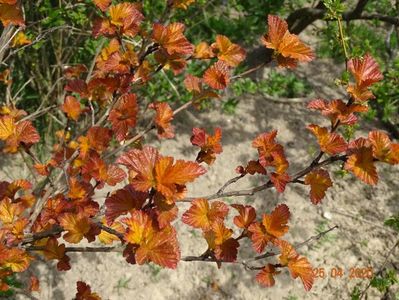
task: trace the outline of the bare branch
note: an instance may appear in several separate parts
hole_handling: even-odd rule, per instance
[[[213,194],[205,196],[191,197],[186,198],[178,202],[191,202],[196,199],[200,198],[204,199],[211,200],[219,199],[225,197],[252,196],[259,192],[273,187],[273,184],[270,179],[268,182],[264,184],[251,189],[239,190],[219,193],[217,192]],[[320,162],[316,161],[320,155],[316,159],[311,162],[309,166],[293,175],[288,183],[297,183],[299,179],[309,173],[313,170],[333,163],[337,161],[346,161],[347,157],[346,155],[338,156],[333,156],[326,159]],[[228,181],[225,185],[230,182],[233,178]]]

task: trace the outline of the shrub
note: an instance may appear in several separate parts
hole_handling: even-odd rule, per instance
[[[227,86],[273,60],[282,68],[295,68],[297,64],[314,60],[314,54],[310,47],[289,31],[287,22],[275,15],[268,15],[268,29],[260,41],[271,53],[258,67],[236,74],[232,72],[245,58],[247,51],[226,36],[218,34],[213,41],[201,41],[194,46],[185,35],[185,24],[170,21],[193,4],[194,0],[177,0],[159,3],[162,16],[156,20],[149,19],[153,13],[147,3],[96,0],[67,5],[51,12],[51,16],[41,24],[51,30],[63,24],[65,18],[75,26],[87,24],[86,14],[92,18],[92,35],[98,40],[81,42],[87,48],[77,49],[69,44],[71,66],[63,66],[59,51],[65,46],[62,36],[55,44],[51,58],[56,64],[53,73],[62,72],[62,80],[44,88],[46,96],[34,111],[29,110],[29,84],[13,81],[14,74],[27,71],[10,67],[2,72],[6,100],[1,109],[0,126],[1,146],[7,160],[19,153],[28,156],[40,181],[36,183],[23,179],[0,183],[0,219],[1,223],[0,266],[1,290],[6,294],[38,290],[38,279],[32,276],[29,286],[20,286],[15,276],[27,271],[38,255],[47,260],[56,260],[59,272],[71,269],[68,252],[121,252],[127,263],[141,265],[151,262],[162,267],[175,269],[180,261],[214,262],[219,268],[226,264],[238,264],[255,273],[256,282],[267,287],[273,286],[281,269],[288,268],[292,278],[301,280],[305,289],[311,290],[315,276],[309,260],[298,252],[301,246],[335,229],[331,228],[295,247],[285,239],[291,212],[287,205],[279,204],[271,211],[265,212],[248,205],[226,203],[223,199],[255,194],[260,191],[273,188],[283,194],[287,184],[309,185],[309,195],[312,205],[320,205],[332,182],[327,167],[335,162],[367,184],[374,185],[378,182],[376,163],[399,164],[399,144],[392,142],[386,132],[371,130],[367,137],[345,140],[339,130],[358,123],[357,113],[368,111],[368,101],[374,97],[370,87],[383,79],[378,64],[370,54],[348,59],[347,67],[353,78],[347,86],[347,100],[329,100],[317,99],[310,102],[307,108],[320,111],[331,123],[329,128],[310,123],[306,128],[315,136],[320,150],[308,166],[295,173],[289,173],[284,148],[278,141],[276,130],[259,134],[252,143],[258,154],[245,165],[236,167],[237,176],[228,181],[215,193],[198,198],[187,197],[186,185],[204,174],[222,151],[222,129],[217,127],[211,132],[195,127],[190,141],[199,151],[195,161],[186,161],[163,155],[153,146],[145,144],[144,135],[155,130],[159,139],[173,138],[176,134],[172,122],[177,113],[192,106],[199,108],[205,103],[221,97]],[[0,18],[3,24],[2,55],[4,64],[14,55],[24,56],[23,48],[32,48],[35,55],[27,58],[44,82],[36,81],[38,90],[47,83],[40,71],[44,44],[37,32],[29,32],[29,18],[26,26],[19,1],[3,0],[0,5]],[[209,247],[201,254],[182,255],[174,226],[180,203],[192,204],[180,221],[201,232]],[[161,72],[173,88],[173,80],[182,80],[190,97],[177,107],[167,102],[169,95],[153,81]],[[225,190],[243,178],[255,175],[261,176],[264,184],[245,190]],[[87,283],[78,281],[76,299],[100,299]],[[93,197],[95,192],[107,186],[114,187],[126,179],[128,184],[109,193],[103,203]],[[238,258],[238,249],[245,238],[253,245],[254,256],[246,259]],[[61,128],[48,138],[49,131],[42,131],[37,128],[50,126],[49,119],[55,120]],[[78,244],[85,239],[90,243],[98,240],[106,246],[70,246],[63,243]],[[234,230],[227,226],[226,218],[229,210],[234,211]],[[90,56],[94,57],[89,65],[78,64],[79,58]],[[50,2],[44,1],[44,7],[36,13],[49,12]],[[63,95],[58,104],[50,98],[54,95]],[[26,17],[37,12],[30,9]],[[150,93],[141,93],[149,87]]]

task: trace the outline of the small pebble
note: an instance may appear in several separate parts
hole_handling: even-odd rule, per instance
[[[332,214],[330,212],[326,211],[324,211],[322,216],[326,219],[329,220],[333,219],[332,218]]]

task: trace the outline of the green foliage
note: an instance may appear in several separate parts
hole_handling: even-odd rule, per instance
[[[384,275],[375,276],[371,281],[371,286],[375,288],[379,291],[384,293],[385,292],[392,286],[398,283],[399,282],[397,274],[395,270],[387,270]]]
[[[394,124],[399,124],[399,61],[398,57],[393,63],[391,69],[390,67],[384,75],[384,81],[377,85],[373,92],[375,93],[376,99],[372,105],[372,109],[371,113],[373,113],[385,122],[390,122]]]
[[[328,14],[327,14],[326,18],[337,18],[338,15],[342,14],[345,10],[346,8],[344,4],[340,2],[342,1],[340,0],[323,0],[323,2],[325,6],[328,10]]]
[[[352,291],[351,296],[351,300],[360,300],[361,292],[360,288],[357,286],[356,285]]]
[[[396,215],[391,217],[385,220],[384,225],[388,226],[395,230],[399,232],[399,214]]]
[[[12,287],[16,288],[20,288],[22,287],[22,283],[19,281],[17,279],[15,275],[10,275],[3,279],[5,283],[9,285],[12,288],[10,289],[6,291],[0,291],[0,297],[11,297],[15,295],[15,292],[13,291]]]
[[[290,97],[288,98],[296,97],[300,97],[305,96],[307,92],[310,88],[310,85],[304,80],[300,79],[292,73],[283,74],[275,71],[271,71],[269,75],[267,80],[262,81],[258,84],[259,90],[262,93],[278,97]]]
[[[245,94],[256,94],[256,93],[268,95],[276,97],[285,97],[289,98],[300,97],[304,97],[311,87],[306,80],[300,79],[292,73],[281,73],[273,70],[269,74],[267,79],[258,81],[248,78],[241,78],[231,83],[230,88],[233,96],[223,100],[222,107],[225,113],[233,114],[239,102],[238,97],[239,97]]]

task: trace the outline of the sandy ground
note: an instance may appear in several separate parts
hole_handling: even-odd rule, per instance
[[[36,269],[41,283],[41,292],[35,295],[40,299],[72,299],[76,291],[76,281],[83,280],[105,299],[291,299],[347,299],[355,286],[366,287],[368,280],[349,278],[351,268],[373,267],[375,272],[383,262],[386,254],[397,238],[394,232],[383,226],[383,219],[399,210],[399,191],[397,181],[399,177],[399,168],[379,166],[380,182],[376,187],[367,186],[350,175],[342,178],[337,175],[338,166],[330,168],[334,183],[321,205],[315,206],[310,203],[307,186],[289,185],[284,194],[279,194],[273,189],[261,192],[251,197],[225,199],[227,203],[246,203],[255,206],[259,212],[269,212],[279,203],[287,203],[292,213],[287,241],[298,243],[334,225],[340,227],[322,239],[300,249],[300,253],[307,256],[315,267],[325,268],[328,276],[324,279],[318,279],[310,292],[305,292],[299,280],[293,281],[286,270],[279,275],[273,288],[262,288],[254,280],[255,272],[248,271],[237,265],[224,265],[219,271],[215,264],[181,262],[176,270],[161,269],[153,265],[140,266],[127,264],[121,255],[116,253],[86,254],[70,254],[72,267],[70,271],[61,273],[56,271],[53,263],[40,264]],[[192,127],[205,126],[209,130],[219,126],[223,129],[223,152],[206,174],[189,187],[189,196],[199,196],[213,193],[229,179],[236,176],[234,170],[236,166],[256,157],[256,152],[250,145],[255,136],[263,132],[278,128],[278,141],[284,145],[290,162],[290,172],[294,173],[310,162],[317,146],[313,137],[304,127],[311,122],[329,124],[316,113],[309,112],[303,104],[277,104],[262,96],[243,96],[234,115],[222,114],[219,109],[199,112],[192,109],[181,114],[175,120],[177,135],[176,139],[159,142],[151,136],[147,139],[164,154],[184,159],[195,159],[197,151],[189,142]],[[314,96],[330,99],[340,96],[333,84],[334,75],[339,71],[339,67],[326,60],[318,60],[297,70],[298,76],[306,77],[314,89]],[[177,220],[177,226],[182,255],[199,255],[207,248],[200,232],[191,229]],[[230,188],[237,189],[255,186],[265,182],[264,178],[255,176],[238,182]],[[242,242],[239,258],[247,258],[255,255],[248,242]],[[340,267],[345,272],[341,278],[332,278],[329,273],[333,267]],[[2,169],[6,179],[29,175],[10,172],[5,165]],[[368,299],[380,299],[380,294],[370,290]],[[189,207],[185,204],[179,204],[180,215]],[[103,190],[95,196],[101,200],[107,190]],[[398,263],[399,251],[390,257]],[[372,128],[374,124],[365,124],[365,128]],[[230,219],[235,213],[231,210],[229,215]]]

